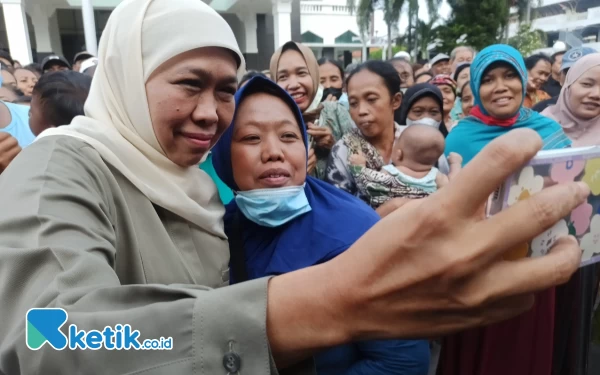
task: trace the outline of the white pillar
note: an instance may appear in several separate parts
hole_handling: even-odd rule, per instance
[[[86,44],[86,49],[91,55],[97,56],[97,52],[98,48],[97,44],[96,27],[95,22],[93,5],[91,0],[82,0],[82,14],[84,27],[84,31]]]
[[[60,53],[59,51],[54,51],[52,48],[52,43],[49,25],[50,25],[49,21],[50,15],[47,14],[47,9],[38,4],[28,6],[28,13],[31,17],[32,23],[34,26],[34,32],[37,49],[38,52],[47,53],[51,52]]]
[[[275,50],[277,49],[287,42],[292,40],[291,29],[291,20],[292,0],[273,0],[274,33]]]
[[[26,16],[22,0],[0,0],[2,4],[7,35],[10,51],[12,58],[18,60],[23,66],[32,63],[32,55]]]
[[[245,46],[244,53],[251,53],[255,54],[258,53],[257,28],[257,15],[254,13],[244,13],[238,15],[244,26],[245,36]]]
[[[51,50],[57,54],[64,56],[61,39],[57,13],[56,9],[53,9],[50,13],[50,17],[48,21],[49,23],[49,32],[51,44]]]

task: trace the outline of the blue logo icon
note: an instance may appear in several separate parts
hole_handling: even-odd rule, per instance
[[[64,349],[68,343],[67,337],[62,333],[60,329],[66,322],[68,318],[68,314],[64,309],[56,308],[33,308],[28,311],[26,317],[26,343],[28,348],[32,350],[38,350],[47,343],[55,349],[60,350]]]
[[[113,327],[107,326],[102,330],[80,330],[74,323],[68,326],[68,335],[63,334],[60,329],[68,321],[68,314],[63,308],[32,308],[26,314],[26,346],[32,350],[39,350],[47,343],[56,350],[62,350],[67,348],[71,350],[97,350],[103,348],[110,350],[173,350],[173,337],[161,337],[157,339],[148,339],[141,341],[140,336],[140,331],[134,329],[128,324],[118,324]]]

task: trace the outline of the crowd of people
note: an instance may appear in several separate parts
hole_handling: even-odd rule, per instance
[[[98,58],[82,51],[70,62],[57,54],[24,68],[6,52],[0,52],[0,299],[0,373],[146,373],[379,375],[532,375],[583,374],[586,369],[591,320],[597,301],[600,272],[595,264],[578,270],[581,251],[572,237],[560,238],[546,257],[531,259],[510,256],[515,247],[532,239],[586,200],[590,190],[581,182],[555,185],[491,218],[485,218],[484,206],[495,189],[538,151],[600,144],[600,53],[586,47],[526,57],[508,45],[492,45],[480,51],[465,45],[416,64],[405,52],[389,61],[368,61],[347,66],[332,58],[317,59],[310,47],[289,40],[272,55],[269,70],[246,72],[243,56],[228,24],[209,6],[195,0],[129,0],[115,8],[101,37]],[[25,346],[26,311],[38,307],[64,308],[70,323],[89,330],[128,323],[148,337],[173,337],[173,351],[57,351],[47,345],[35,352]]]

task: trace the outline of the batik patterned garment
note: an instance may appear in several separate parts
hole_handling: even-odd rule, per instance
[[[344,135],[341,140],[336,143],[332,149],[327,166],[326,181],[339,188],[346,191],[351,194],[360,198],[364,201],[368,203],[368,197],[360,191],[350,169],[349,157],[360,150],[367,161],[366,167],[378,171],[385,165],[390,163],[390,160],[384,161],[378,151],[363,136],[359,129],[353,128]],[[397,140],[405,127],[395,124],[395,140]]]
[[[383,204],[394,198],[399,198],[420,199],[428,196],[432,193],[418,187],[411,186],[403,181],[398,176],[394,176],[386,172],[379,171],[362,166],[352,165],[350,169],[355,181],[361,196],[366,197],[366,201],[372,208],[376,209]]]
[[[320,126],[326,126],[330,128],[336,142],[340,140],[347,132],[355,127],[348,111],[343,105],[338,102],[322,102],[320,108],[320,112],[318,124]],[[315,153],[317,157],[317,164],[312,175],[321,180],[325,180],[326,176],[327,163],[329,156],[331,150],[326,149],[319,147],[315,147]]]

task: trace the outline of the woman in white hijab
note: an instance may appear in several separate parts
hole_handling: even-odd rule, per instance
[[[237,78],[244,69],[243,59],[229,25],[201,0],[125,0],[113,12],[100,42],[99,63],[83,117],[76,117],[72,124],[48,132],[18,155],[0,177],[0,373],[7,374],[123,374],[277,374],[276,366],[287,368],[323,348],[366,339],[430,337],[503,319],[529,308],[533,292],[566,280],[576,267],[581,253],[574,242],[563,238],[548,257],[507,264],[499,260],[503,252],[545,230],[584,200],[588,190],[573,183],[550,188],[486,222],[479,219],[479,207],[502,181],[540,148],[539,138],[530,132],[514,131],[477,156],[445,190],[417,204],[408,204],[374,227],[349,250],[330,262],[291,273],[220,288],[228,283],[229,246],[223,233],[222,210],[214,183],[197,166],[232,120]],[[260,135],[242,139],[250,147],[260,147]],[[115,350],[140,344],[163,350]],[[284,162],[286,154],[262,154],[276,162]],[[289,370],[294,373],[311,372],[301,366]]]

